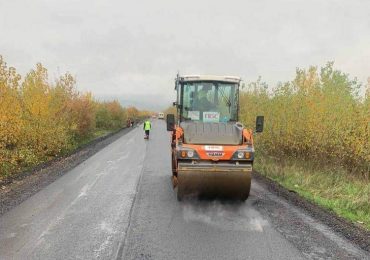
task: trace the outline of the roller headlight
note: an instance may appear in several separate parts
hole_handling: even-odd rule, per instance
[[[194,156],[194,152],[190,150],[188,151],[187,152],[187,157],[192,158]]]
[[[244,161],[242,160],[249,161],[253,161],[254,159],[254,151],[253,147],[252,149],[245,148],[247,149],[243,149],[235,151],[232,157],[232,160],[239,160]]]
[[[244,152],[238,152],[237,155],[238,159],[240,159],[244,158]]]
[[[180,149],[177,151],[178,157],[178,158],[183,159],[189,159],[193,160],[195,159],[199,159],[199,157],[196,151],[193,150],[189,148],[184,148],[186,149]]]

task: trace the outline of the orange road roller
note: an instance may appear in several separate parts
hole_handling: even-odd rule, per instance
[[[177,188],[177,199],[181,200],[186,197],[202,196],[216,198],[224,198],[244,201],[249,197],[251,182],[251,178],[254,156],[253,130],[245,128],[239,121],[239,92],[241,81],[240,77],[228,76],[183,76],[177,75],[175,82],[175,89],[177,93],[177,100],[173,103],[177,110],[176,115],[168,114],[166,118],[167,124],[167,130],[171,132],[172,170],[172,178],[173,186]],[[263,132],[264,116],[257,116],[254,132]]]

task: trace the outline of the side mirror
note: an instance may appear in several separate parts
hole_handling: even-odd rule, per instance
[[[175,122],[175,118],[174,114],[167,114],[166,120],[167,124],[167,131],[172,131],[174,130]]]
[[[177,106],[177,102],[173,102],[173,106]]]
[[[264,116],[257,116],[256,119],[256,132],[258,133],[263,132],[264,124]]]

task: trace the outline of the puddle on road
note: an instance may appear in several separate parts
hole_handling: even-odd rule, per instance
[[[183,217],[186,222],[202,223],[214,228],[222,230],[243,231],[250,231],[263,232],[265,227],[269,225],[267,220],[263,218],[258,212],[251,207],[250,203],[225,203],[217,201],[208,202],[198,201],[188,201],[183,203]]]

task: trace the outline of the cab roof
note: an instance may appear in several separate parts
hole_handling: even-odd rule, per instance
[[[207,75],[184,75],[178,77],[179,81],[184,82],[204,81],[215,81],[231,83],[240,83],[241,79],[240,77],[232,76],[225,76]]]

